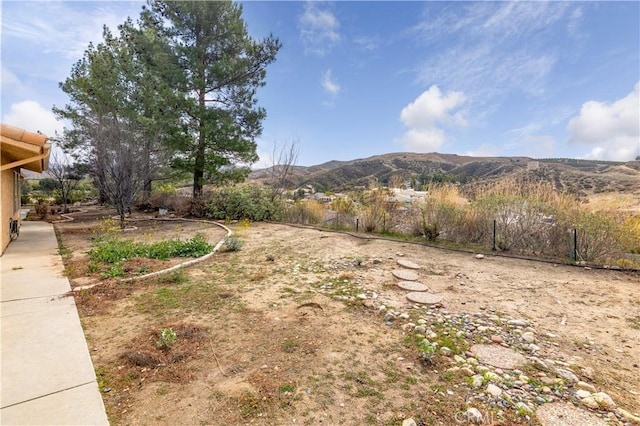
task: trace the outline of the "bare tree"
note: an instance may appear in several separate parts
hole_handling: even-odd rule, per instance
[[[60,153],[56,150],[52,150],[50,162],[48,169],[48,173],[51,178],[55,180],[56,184],[56,189],[63,204],[63,212],[66,213],[69,211],[68,206],[70,199],[71,193],[76,189],[82,178],[82,172],[78,166],[78,165],[72,163],[68,156],[64,153]]]
[[[300,153],[300,148],[299,141],[295,139],[279,147],[277,142],[274,143],[272,154],[272,164],[270,168],[270,176],[269,183],[271,187],[271,197],[272,201],[281,196],[287,187],[291,185],[291,177]]]
[[[135,126],[125,122],[119,122],[115,119],[103,119],[102,124],[95,129],[96,133],[95,137],[100,143],[96,144],[94,159],[95,167],[92,174],[95,185],[106,198],[107,202],[115,208],[120,218],[120,226],[124,230],[126,214],[130,212],[135,199],[142,190],[146,175],[143,169],[138,164],[143,155],[143,147],[136,142],[136,135],[139,131]]]

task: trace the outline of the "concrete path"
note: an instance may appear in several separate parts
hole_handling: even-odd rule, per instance
[[[63,273],[63,266],[52,225],[44,222],[22,222],[19,238],[11,243],[0,260],[1,278],[0,288],[1,298],[1,351],[0,425],[24,424],[57,425],[107,425],[108,421],[97,383],[92,363],[73,297],[69,296],[70,285]]]

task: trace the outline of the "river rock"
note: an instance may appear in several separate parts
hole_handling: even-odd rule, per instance
[[[575,392],[575,393],[578,398],[582,400],[582,399],[587,398],[591,396],[591,392],[588,391],[583,389],[580,389]]]
[[[489,394],[493,397],[495,398],[499,397],[502,393],[502,389],[501,389],[497,386],[491,383],[490,383],[487,385],[486,392]]]
[[[600,392],[593,394],[592,397],[597,404],[602,407],[606,409],[611,410],[615,409],[617,406],[611,397],[607,394],[603,392]]]
[[[556,372],[557,375],[565,379],[569,382],[571,383],[575,383],[579,382],[579,380],[577,376],[572,372],[568,370],[564,369],[557,369]]]
[[[593,385],[583,381],[578,381],[575,385],[576,388],[579,389],[587,391],[591,393],[595,393],[596,392],[596,388]]]

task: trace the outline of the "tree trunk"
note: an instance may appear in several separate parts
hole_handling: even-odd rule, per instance
[[[202,197],[204,179],[205,161],[205,150],[206,146],[205,129],[205,113],[206,109],[205,100],[206,93],[204,69],[204,53],[201,53],[202,59],[201,57],[202,66],[200,74],[200,85],[198,96],[199,117],[198,118],[198,139],[195,159],[194,170],[193,195],[194,200]],[[199,41],[196,41],[197,45],[199,45]]]

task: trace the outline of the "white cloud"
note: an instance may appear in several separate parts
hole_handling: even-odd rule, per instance
[[[464,155],[476,157],[494,157],[499,155],[499,149],[495,145],[489,144],[482,144],[473,150],[465,152]]]
[[[338,95],[341,89],[340,85],[333,79],[331,73],[331,69],[328,69],[323,76],[321,80],[321,84],[324,90],[329,94],[334,97]]]
[[[15,38],[24,43],[35,45],[41,51],[45,53],[56,53],[70,59],[78,59],[82,56],[90,41],[96,43],[102,40],[103,25],[107,25],[112,31],[117,32],[117,26],[125,21],[127,14],[135,19],[141,9],[142,3],[131,3],[117,2],[111,5],[97,6],[92,2],[85,2],[82,7],[78,7],[79,3],[68,3],[56,1],[49,2],[11,2],[3,5],[2,29],[3,37]]]
[[[353,38],[353,42],[360,48],[367,51],[373,51],[377,50],[380,46],[381,42],[379,36],[361,36],[354,39]]]
[[[41,106],[38,102],[28,100],[11,104],[10,111],[3,116],[2,122],[8,124],[16,126],[32,132],[39,131],[49,137],[55,136],[56,131],[60,133],[63,131],[63,124],[55,118],[54,114],[50,111]]]
[[[305,3],[304,10],[298,21],[298,25],[300,30],[300,37],[304,45],[305,53],[313,53],[322,56],[329,52],[340,39],[339,29],[340,23],[332,11],[318,3],[309,1]]]
[[[458,109],[465,103],[465,95],[461,92],[453,91],[443,94],[437,86],[433,85],[401,111],[400,119],[409,129],[397,142],[401,143],[407,150],[422,152],[436,151],[446,140],[443,126],[465,126],[467,122],[462,111]]]
[[[567,127],[570,133],[569,144],[576,144],[591,145],[593,147],[586,157],[591,159],[614,160],[623,161],[630,160],[640,153],[640,81],[627,96],[610,103],[595,101],[589,101],[583,104],[579,115],[570,120]]]

